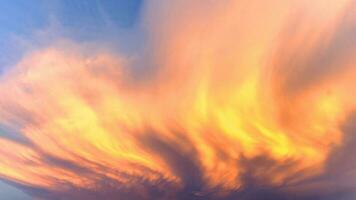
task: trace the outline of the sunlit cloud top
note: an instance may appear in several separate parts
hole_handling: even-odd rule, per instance
[[[4,14],[5,24],[0,32],[6,44],[0,80],[0,178],[4,183],[20,190],[33,199],[137,199],[188,200],[193,199],[230,200],[287,200],[294,199],[353,200],[356,196],[356,163],[352,158],[354,144],[356,96],[354,95],[356,75],[356,2],[351,0],[326,1],[274,0],[269,2],[236,0],[218,1],[85,1],[78,3],[64,1],[42,2],[37,7],[29,3],[4,3],[15,12]],[[18,25],[15,21],[16,17],[22,20]],[[20,12],[27,7],[28,13]]]

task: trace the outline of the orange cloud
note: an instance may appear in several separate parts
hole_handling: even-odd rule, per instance
[[[350,91],[354,90],[356,72],[353,66],[355,56],[355,16],[349,8],[355,5],[347,1],[314,2],[304,1],[270,1],[209,1],[203,5],[189,1],[153,2],[147,6],[145,24],[149,30],[149,42],[145,64],[155,66],[147,70],[132,71],[134,62],[112,51],[89,52],[78,44],[67,42],[32,52],[26,56],[9,72],[0,79],[0,124],[17,130],[27,142],[21,142],[5,137],[0,138],[0,177],[15,183],[59,193],[72,187],[87,191],[96,191],[103,180],[112,180],[117,186],[111,186],[122,192],[131,187],[142,197],[149,195],[150,191],[144,184],[152,185],[163,193],[167,188],[178,194],[188,190],[189,195],[222,197],[246,187],[251,179],[264,185],[288,187],[322,174],[325,170],[333,146],[343,144],[341,125],[355,109],[355,97]],[[134,73],[147,73],[146,79],[138,80]],[[218,192],[210,194],[215,188],[219,188]],[[165,195],[161,198],[178,198]]]

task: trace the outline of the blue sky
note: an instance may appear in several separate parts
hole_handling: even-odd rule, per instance
[[[19,46],[18,41],[25,41],[37,46],[34,33],[48,29],[52,26],[61,26],[60,31],[56,31],[56,37],[63,37],[74,40],[100,40],[104,38],[117,37],[121,37],[120,34],[124,34],[124,30],[129,30],[134,27],[140,17],[139,13],[143,3],[142,0],[107,0],[103,1],[97,0],[83,0],[79,1],[63,0],[54,0],[50,1],[40,0],[5,0],[1,2],[0,23],[0,72],[16,61],[24,53],[25,48]]]
[[[22,191],[11,186],[2,182],[0,182],[0,197],[3,198],[5,199],[3,200],[28,200],[32,198],[30,197],[24,193]]]
[[[71,31],[65,31],[58,33],[55,37],[59,36],[74,40],[101,40],[105,34],[109,37],[116,37],[115,34],[123,33],[127,30],[133,29],[140,17],[139,13],[142,6],[142,0],[107,0],[103,1],[95,0],[82,0],[78,1],[66,0],[53,0],[49,1],[41,0],[2,0],[0,6],[0,73],[7,69],[19,59],[27,49],[19,45],[19,41],[25,41],[37,46],[35,33],[39,31],[47,29],[55,24],[59,25],[62,29]],[[31,198],[21,191],[11,186],[0,181],[0,193],[1,199],[8,200],[25,200]],[[5,133],[0,132],[0,136]]]

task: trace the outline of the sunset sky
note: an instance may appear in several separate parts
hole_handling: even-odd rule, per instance
[[[4,0],[0,5],[0,199],[9,200],[185,200],[356,200],[356,194],[356,38],[356,0],[152,0],[85,0],[81,1],[63,0]]]

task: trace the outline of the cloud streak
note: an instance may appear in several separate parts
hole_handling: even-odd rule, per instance
[[[354,90],[356,77],[355,63],[355,1],[288,1],[274,0],[270,2],[234,0],[197,2],[187,1],[164,2],[159,0],[145,3],[140,30],[146,30],[147,45],[133,57],[97,42],[83,43],[61,38],[48,45],[29,52],[10,70],[0,77],[0,179],[40,199],[108,199],[137,200],[142,199],[203,200],[290,200],[297,199],[350,200],[355,197],[355,164],[350,157],[355,143],[354,132],[355,95],[350,92]]]

